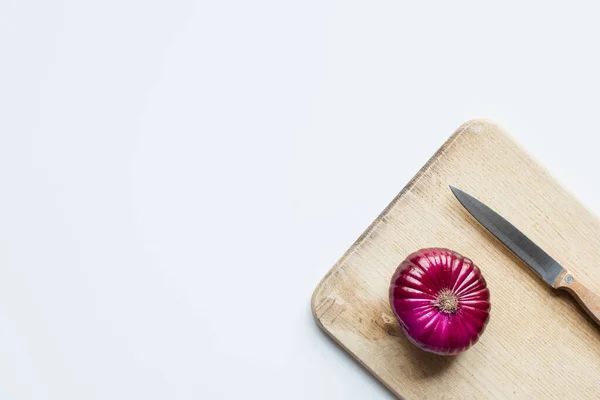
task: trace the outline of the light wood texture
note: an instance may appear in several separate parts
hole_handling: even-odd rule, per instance
[[[554,285],[554,288],[561,289],[568,291],[578,302],[585,310],[588,314],[596,323],[600,324],[600,295],[597,293],[591,290],[569,271],[563,271]]]
[[[482,227],[456,200],[448,186],[453,185],[471,194],[504,216],[596,292],[600,289],[600,221],[564,189],[499,127],[491,122],[475,120],[460,127],[351,247],[321,282],[313,294],[312,307],[315,318],[321,328],[398,396],[407,399],[593,399],[600,398],[600,329],[568,294],[550,287]],[[481,269],[490,289],[492,307],[488,326],[480,341],[470,349],[456,357],[437,356],[417,349],[402,334],[394,318],[387,299],[389,281],[397,265],[410,253],[420,248],[437,246],[450,248],[472,259]],[[587,298],[578,288],[577,294]]]

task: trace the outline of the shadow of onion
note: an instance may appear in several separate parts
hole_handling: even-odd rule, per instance
[[[415,372],[421,377],[432,377],[441,374],[453,364],[461,354],[451,356],[435,354],[421,349],[410,341],[397,321],[388,316],[384,316],[384,326],[387,334],[394,337],[398,344],[403,347],[405,353],[410,360],[410,365],[413,366]]]

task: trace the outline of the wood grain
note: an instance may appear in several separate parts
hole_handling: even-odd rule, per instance
[[[600,289],[600,222],[592,213],[563,188],[500,127],[489,121],[473,120],[458,129],[349,249],[316,288],[312,300],[312,311],[319,326],[399,397],[407,399],[591,399],[600,398],[600,330],[571,297],[562,291],[552,289],[473,219],[454,197],[448,187],[453,184],[471,194],[504,216],[596,292]],[[477,344],[461,355],[454,357],[437,356],[417,349],[402,334],[394,318],[387,299],[389,281],[396,267],[410,253],[423,247],[448,247],[472,259],[481,269],[491,293],[492,308],[487,329]]]
[[[590,289],[569,271],[563,271],[554,285],[554,288],[568,291],[578,302],[585,310],[592,319],[598,324],[600,324],[600,295]]]

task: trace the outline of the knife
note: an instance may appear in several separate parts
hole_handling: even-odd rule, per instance
[[[570,272],[564,268],[555,260],[509,222],[490,208],[470,195],[450,185],[452,192],[465,209],[484,227],[502,243],[514,254],[522,260],[532,269],[548,284],[555,289],[562,289],[569,292],[596,323],[600,324],[600,295],[587,287]]]

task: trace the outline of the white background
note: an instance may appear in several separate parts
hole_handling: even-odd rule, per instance
[[[390,399],[389,393],[319,331],[312,319],[309,304],[312,291],[333,264],[458,126],[472,117],[488,117],[500,123],[561,182],[595,212],[600,208],[598,155],[600,73],[598,9],[591,2],[497,2],[496,7],[479,2],[353,1],[312,0],[296,1],[108,0],[98,1],[0,0],[0,399]]]

